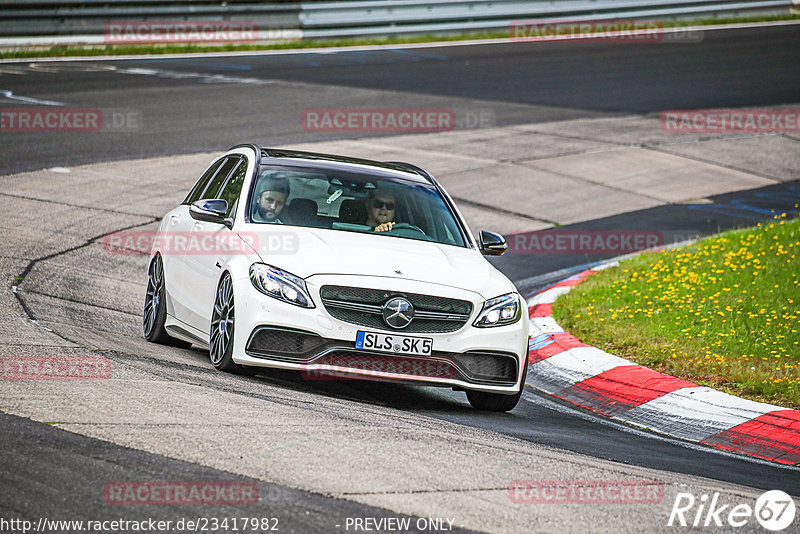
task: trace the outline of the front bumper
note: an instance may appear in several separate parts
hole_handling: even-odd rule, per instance
[[[523,319],[511,325],[493,328],[476,328],[471,325],[480,311],[483,299],[474,292],[402,279],[369,279],[353,276],[313,276],[306,282],[316,307],[308,309],[282,302],[258,292],[247,279],[235,285],[237,313],[233,359],[238,364],[298,370],[309,379],[359,378],[373,380],[403,381],[507,394],[515,394],[521,387],[522,367],[527,360],[528,322]],[[319,288],[331,284],[358,287],[377,287],[400,293],[425,293],[471,301],[474,309],[467,323],[457,331],[442,333],[418,333],[395,331],[399,335],[430,338],[434,342],[431,356],[414,356],[358,349],[354,347],[357,331],[381,331],[376,329],[339,320],[332,316],[322,304]]]

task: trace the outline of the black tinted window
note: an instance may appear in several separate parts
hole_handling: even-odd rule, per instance
[[[201,195],[206,189],[209,183],[216,174],[225,159],[222,158],[212,164],[196,183],[184,201],[185,204],[190,204],[202,198]]]

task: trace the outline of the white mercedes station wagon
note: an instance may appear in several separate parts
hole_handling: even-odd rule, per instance
[[[261,367],[299,370],[306,378],[399,381],[464,390],[471,405],[480,410],[508,411],[518,403],[525,381],[528,344],[528,323],[524,301],[512,283],[482,256],[503,254],[507,247],[503,237],[483,230],[476,242],[451,198],[429,173],[413,165],[238,145],[214,161],[195,184],[184,201],[163,218],[153,245],[143,317],[143,335],[151,342],[208,347],[212,364],[224,372],[251,373]]]

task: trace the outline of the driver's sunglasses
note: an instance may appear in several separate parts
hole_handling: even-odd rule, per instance
[[[383,209],[384,207],[388,210],[394,210],[395,204],[395,203],[390,201],[390,202],[374,199],[373,202],[373,207],[376,209]]]

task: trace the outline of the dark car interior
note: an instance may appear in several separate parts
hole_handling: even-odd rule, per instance
[[[454,217],[433,186],[429,184],[388,180],[376,176],[339,173],[335,174],[316,169],[282,168],[270,167],[262,169],[254,185],[254,191],[259,191],[260,180],[269,180],[274,173],[289,176],[290,192],[280,218],[284,224],[365,233],[374,232],[374,227],[367,225],[367,202],[371,195],[378,191],[385,191],[395,198],[395,227],[381,234],[385,235],[464,246],[464,240]],[[258,217],[253,217],[253,222],[260,222]]]

